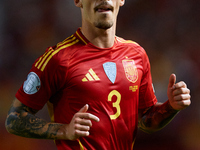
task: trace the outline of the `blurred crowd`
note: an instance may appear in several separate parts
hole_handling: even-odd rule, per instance
[[[192,103],[190,107],[180,112],[170,124],[162,130],[151,135],[138,131],[138,136],[135,143],[135,150],[200,150],[200,93],[200,54],[200,1],[196,0],[126,0],[125,4],[120,10],[117,26],[117,35],[138,42],[146,51],[150,60],[154,86],[158,100],[161,102],[167,101],[166,89],[167,91],[168,80],[171,73],[176,73],[178,81],[182,80],[186,82],[191,91]],[[45,149],[52,150],[56,149],[52,140],[44,140],[28,139],[8,134],[4,126],[6,115],[8,111],[16,92],[26,78],[27,74],[36,58],[43,54],[47,47],[52,46],[61,41],[75,32],[77,28],[81,26],[81,21],[80,10],[74,6],[73,0],[22,0],[18,1],[14,0],[1,0],[0,3],[0,136],[0,149],[9,150],[13,149],[18,150],[41,150]],[[39,113],[38,115],[48,120],[48,113],[45,106],[44,110]]]

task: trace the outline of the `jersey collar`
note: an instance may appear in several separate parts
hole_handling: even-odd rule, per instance
[[[91,42],[82,34],[81,29],[81,28],[78,28],[74,35],[75,36],[85,45],[87,45]],[[117,44],[118,43],[118,39],[117,38],[119,37],[115,36],[115,42],[113,46],[114,47],[108,48],[101,48],[104,49],[110,49],[114,48]]]
[[[88,41],[85,36],[82,34],[81,29],[82,28],[78,28],[78,29],[74,35],[84,44],[87,45],[89,43],[89,39]]]

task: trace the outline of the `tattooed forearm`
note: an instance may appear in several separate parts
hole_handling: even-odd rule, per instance
[[[175,116],[178,112],[179,111],[175,110],[170,106],[169,101],[168,101],[163,104],[157,104],[148,110],[142,117],[139,121],[139,128],[144,131],[149,133],[154,132],[161,129],[169,123]]]
[[[6,127],[9,132],[20,136],[32,138],[47,139],[56,139],[56,136],[60,126],[62,126],[61,124],[51,123],[49,123],[42,119],[35,116],[35,114],[37,111],[30,108],[22,104],[21,105],[17,105],[13,104],[8,114],[6,121]]]

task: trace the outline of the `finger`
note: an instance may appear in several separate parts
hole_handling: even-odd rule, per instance
[[[77,117],[84,119],[87,119],[92,120],[98,122],[99,122],[100,119],[96,116],[90,113],[79,113],[78,112]]]
[[[191,100],[189,98],[188,100],[176,101],[177,105],[181,106],[182,107],[186,107],[190,105],[191,104]]]
[[[80,137],[89,136],[90,132],[89,134],[89,131],[87,131],[75,130],[75,133],[76,137]]]
[[[85,125],[86,126],[90,126],[91,128],[92,124],[91,120],[87,119],[79,118],[80,117],[76,118],[74,122],[75,122],[75,124]]]
[[[82,131],[89,131],[90,130],[90,126],[77,124],[75,125],[75,129]]]
[[[79,111],[79,113],[83,113],[87,112],[87,111],[89,107],[89,105],[87,104],[83,106]]]
[[[173,88],[174,84],[176,83],[176,75],[175,74],[171,74],[169,80],[168,88]]]
[[[187,88],[187,86],[185,82],[181,81],[179,82],[174,85],[176,89],[179,88]]]
[[[180,94],[182,95],[178,95],[174,97],[175,102],[176,101],[189,100],[190,100],[191,97],[190,94]]]
[[[182,94],[189,94],[190,92],[191,91],[187,88],[179,88],[173,91],[173,95],[176,96]]]
[[[184,106],[189,106],[191,104],[191,100],[190,99],[188,100],[184,100],[183,103]]]

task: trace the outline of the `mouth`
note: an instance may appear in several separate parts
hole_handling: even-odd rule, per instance
[[[100,4],[94,8],[95,12],[106,12],[113,11],[113,8],[110,4],[106,3],[102,3]]]

